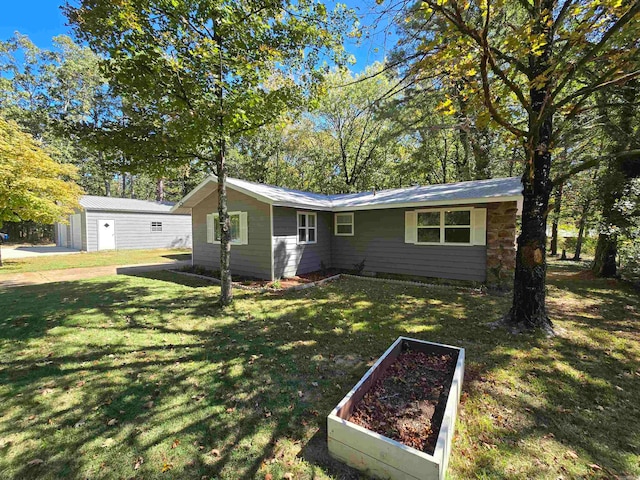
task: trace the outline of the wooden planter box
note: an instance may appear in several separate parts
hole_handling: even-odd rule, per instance
[[[405,337],[399,337],[328,416],[328,448],[331,455],[347,464],[372,476],[385,479],[398,479],[443,480],[447,470],[464,373],[464,349],[451,346],[417,340]],[[443,414],[439,433],[433,455],[415,449],[350,422],[349,419],[355,406],[400,353],[406,350],[415,350],[427,353],[450,354],[457,360]],[[433,420],[438,422],[438,411]]]

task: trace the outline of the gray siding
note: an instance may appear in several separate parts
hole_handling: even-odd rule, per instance
[[[331,267],[331,240],[332,214],[327,212],[317,212],[317,244],[297,245],[297,211],[305,211],[284,207],[273,207],[274,259],[274,276],[279,279],[319,270],[322,261],[326,267]]]
[[[115,241],[117,250],[136,249],[144,249],[190,247],[192,238],[190,228],[191,218],[187,215],[176,215],[157,213],[138,213],[86,211],[83,217],[83,223],[86,227],[86,238],[83,234],[83,242],[86,246],[86,251],[98,251],[97,225],[99,220],[108,219],[115,221]],[[162,232],[151,232],[151,222],[162,222]]]
[[[248,230],[248,245],[231,245],[231,270],[232,274],[240,275],[265,279],[271,279],[271,227],[270,206],[241,193],[227,189],[229,211],[242,211],[247,212]],[[212,270],[219,270],[220,253],[219,244],[207,243],[206,224],[206,214],[216,213],[218,208],[217,192],[214,192],[192,209],[193,237],[193,264]]]
[[[331,235],[331,255],[333,267],[343,269],[353,269],[355,264],[365,260],[365,271],[454,279],[484,281],[486,276],[486,246],[432,246],[408,244],[404,242],[405,222],[405,208],[354,211],[354,237]]]

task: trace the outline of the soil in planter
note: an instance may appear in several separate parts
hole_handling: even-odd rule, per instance
[[[349,421],[375,432],[427,453],[433,455],[450,386],[450,380],[455,368],[455,360],[452,355],[427,353],[409,350],[400,354],[373,386],[355,406]]]

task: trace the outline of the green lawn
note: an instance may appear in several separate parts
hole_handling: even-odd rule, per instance
[[[0,290],[0,478],[217,479],[264,478],[270,472],[276,480],[288,473],[299,479],[358,478],[353,472],[328,459],[325,444],[325,416],[399,334],[462,346],[468,350],[465,389],[450,468],[450,478],[608,478],[640,475],[640,344],[638,329],[640,303],[637,293],[608,280],[592,280],[573,266],[556,262],[549,283],[549,304],[559,335],[550,339],[537,335],[514,336],[488,327],[509,305],[509,297],[347,280],[312,289],[283,294],[260,294],[237,290],[235,306],[223,313],[214,304],[219,289],[170,272],[157,272],[145,277],[109,277],[88,281]]]
[[[97,252],[62,255],[50,255],[20,259],[3,259],[4,266],[0,267],[0,275],[8,274],[87,267],[140,264],[149,263],[161,263],[173,260],[189,260],[191,256],[191,251],[187,249],[154,249],[150,250],[126,250]]]

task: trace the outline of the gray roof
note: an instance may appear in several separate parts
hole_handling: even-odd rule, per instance
[[[494,202],[499,201],[522,201],[522,185],[519,177],[503,178],[413,187],[349,194],[327,195],[289,189],[232,178],[227,179],[228,187],[275,206],[282,206],[320,210],[339,211],[416,206],[428,206]],[[173,213],[186,213],[215,190],[218,179],[214,176],[210,176],[171,209]]]
[[[159,202],[143,200],[125,198],[84,195],[80,200],[80,204],[84,210],[95,211],[109,211],[132,212],[157,213],[170,213],[172,207],[175,203],[167,202]]]

